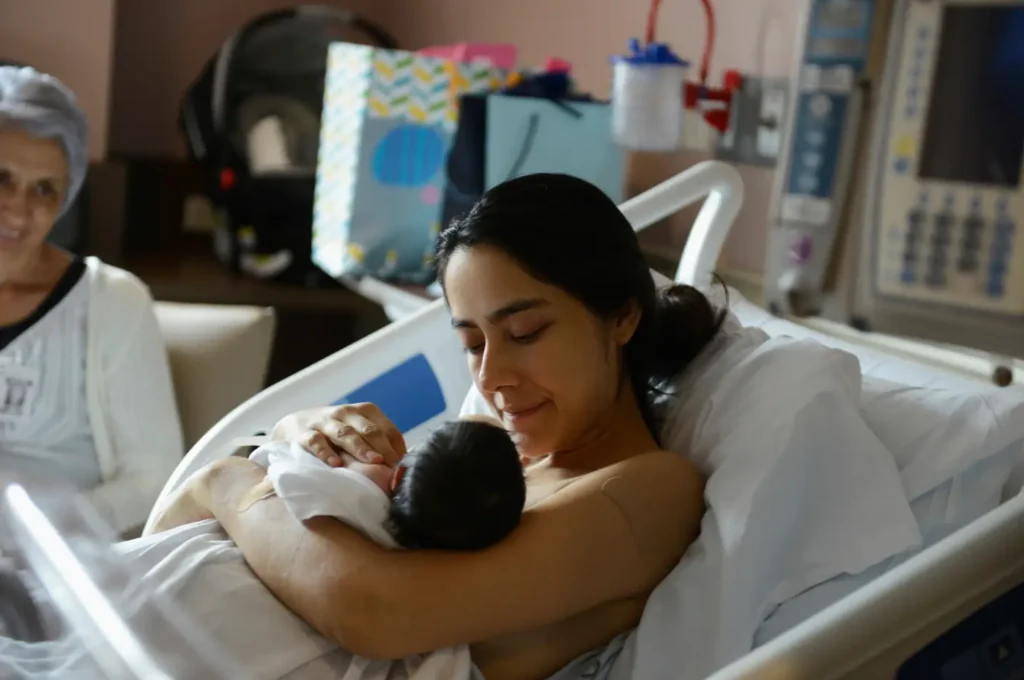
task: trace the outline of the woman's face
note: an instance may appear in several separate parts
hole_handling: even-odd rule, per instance
[[[615,404],[620,384],[620,348],[630,339],[639,318],[634,314],[617,320],[601,320],[589,311],[583,304],[559,288],[541,282],[526,273],[515,261],[494,247],[482,246],[456,250],[448,261],[444,283],[454,325],[464,345],[476,386],[498,414],[522,455],[535,457],[572,449],[597,429]]]
[[[37,138],[16,129],[0,127],[0,268],[8,269],[27,262],[41,249],[60,212],[67,187],[68,166],[62,146],[55,140]]]

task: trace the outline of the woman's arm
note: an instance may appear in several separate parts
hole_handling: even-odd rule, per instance
[[[208,519],[213,519],[212,512],[196,500],[193,490],[197,476],[203,473],[200,471],[180,485],[157,507],[152,512],[155,519],[141,535],[145,536],[160,533],[180,526]]]
[[[117,340],[117,346],[101,347],[102,368],[101,377],[108,400],[104,405],[105,422],[117,467],[115,475],[88,493],[87,497],[114,529],[120,533],[142,526],[167,479],[184,457],[184,443],[165,343],[154,312],[152,300],[145,288],[136,282],[134,286],[125,285],[118,289],[119,329],[110,336]]]
[[[694,468],[674,454],[650,454],[573,484],[526,513],[520,526],[507,540],[488,550],[468,553],[384,550],[333,519],[298,523],[276,497],[253,501],[261,472],[238,464],[210,467],[203,499],[241,549],[256,574],[289,607],[317,629],[354,653],[377,658],[396,658],[458,644],[485,640],[563,620],[601,604],[648,592],[668,573],[697,533],[703,508],[702,483]]]

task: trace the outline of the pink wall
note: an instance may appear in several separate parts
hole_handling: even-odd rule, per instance
[[[390,0],[403,8],[391,18],[390,25],[403,45],[412,48],[461,40],[510,42],[518,45],[523,63],[535,65],[551,54],[568,59],[581,86],[600,96],[607,96],[610,84],[609,55],[622,52],[629,38],[642,34],[646,20],[647,2],[615,0],[520,0],[516,2],[481,2],[477,0]],[[715,79],[725,68],[737,68],[746,73],[776,76],[789,74],[800,16],[808,0],[718,0],[713,3],[716,13],[716,44],[711,66]],[[741,167],[748,198],[724,252],[722,266],[757,273],[761,272],[765,248],[765,219],[773,174],[771,170]],[[705,19],[698,0],[663,0],[660,13],[659,38],[669,42],[685,57],[698,63],[704,44]],[[633,158],[630,175],[630,191],[641,191],[702,158],[692,154],[669,155],[639,154]],[[691,216],[680,215],[665,229],[654,231],[647,238],[677,251],[685,240]]]
[[[299,4],[285,0],[120,0],[118,11],[110,145],[112,152],[147,156],[180,157],[184,155],[183,141],[177,128],[176,117],[182,95],[220,45],[249,19],[268,11]],[[356,11],[369,18],[379,18],[381,2],[370,0],[318,0],[318,4],[332,4]],[[30,0],[0,0],[22,2]]]
[[[59,78],[75,91],[91,125],[90,157],[95,160],[103,158],[107,150],[107,123],[110,104],[112,44],[116,0],[0,0],[0,57],[30,64]]]

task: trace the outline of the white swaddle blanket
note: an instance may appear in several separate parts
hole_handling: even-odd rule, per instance
[[[170,637],[142,621],[134,621],[130,613],[144,609],[139,604],[154,596],[169,599],[212,639],[220,650],[239,670],[239,680],[468,680],[475,675],[466,645],[395,661],[366,659],[349,653],[322,636],[278,601],[249,568],[242,554],[216,521],[208,520],[118,544],[115,548],[140,578],[117,602],[134,629],[145,629],[145,638],[157,644]],[[389,502],[383,491],[363,476],[345,469],[333,469],[296,446],[273,442],[255,451],[251,459],[265,466],[277,492],[297,518],[306,519],[318,516],[334,516],[389,547],[397,547],[383,525]],[[36,680],[99,680],[105,678],[75,635],[54,643],[22,643],[0,637],[0,676]]]
[[[267,475],[277,493],[294,517],[302,521],[318,517],[333,517],[348,524],[379,544],[389,548],[398,548],[397,544],[384,527],[390,501],[387,495],[373,482],[365,476],[344,468],[332,468],[297,444],[285,442],[271,442],[260,447],[249,456],[250,460],[267,469]]]

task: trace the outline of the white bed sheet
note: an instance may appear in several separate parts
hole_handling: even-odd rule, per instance
[[[825,345],[852,353],[860,359],[862,375],[914,387],[978,389],[978,381],[950,371],[943,370],[931,365],[902,358],[895,355],[854,343],[775,316],[749,301],[736,290],[729,288],[730,309],[744,326],[761,328],[770,336],[786,336],[799,339],[813,339]]]
[[[810,339],[857,356],[861,364],[860,417],[893,457],[922,540],[866,569],[839,574],[785,600],[758,627],[751,643],[758,647],[993,509],[1005,498],[1012,471],[1024,463],[1024,388],[1001,388],[829,336],[767,314],[732,291],[732,310],[745,327],[758,327],[776,338]],[[707,627],[716,621],[695,616],[692,607],[721,607],[733,591],[717,578],[718,570],[736,559],[726,554],[739,552],[717,525],[706,522],[704,534],[674,574],[663,584],[661,596],[675,602],[677,615],[668,606],[660,615],[646,616],[647,637],[642,623],[638,635],[631,638],[622,659],[649,674],[672,669],[676,678],[698,678],[743,654],[739,646],[748,643],[737,627],[720,624],[717,633],[707,636]],[[765,408],[759,414],[768,439],[779,429],[768,417],[785,417],[785,410]],[[736,400],[704,384],[713,376],[703,375],[693,390],[712,389],[705,399]],[[779,399],[793,399],[794,384],[778,379]],[[873,450],[871,438],[861,435],[852,450]],[[710,562],[719,549],[717,569],[700,569],[699,561]],[[647,613],[657,612],[659,594],[657,590]],[[671,650],[652,664],[655,648]],[[849,433],[837,445],[850,449]],[[760,567],[745,577],[748,581],[763,572]],[[781,529],[780,540],[795,539]],[[726,515],[732,510],[724,505],[717,514]],[[799,370],[797,365],[792,374],[801,380]],[[760,616],[752,607],[749,616]],[[731,435],[726,428],[718,436]],[[652,645],[650,631],[656,631]],[[804,508],[812,499],[803,499]]]

